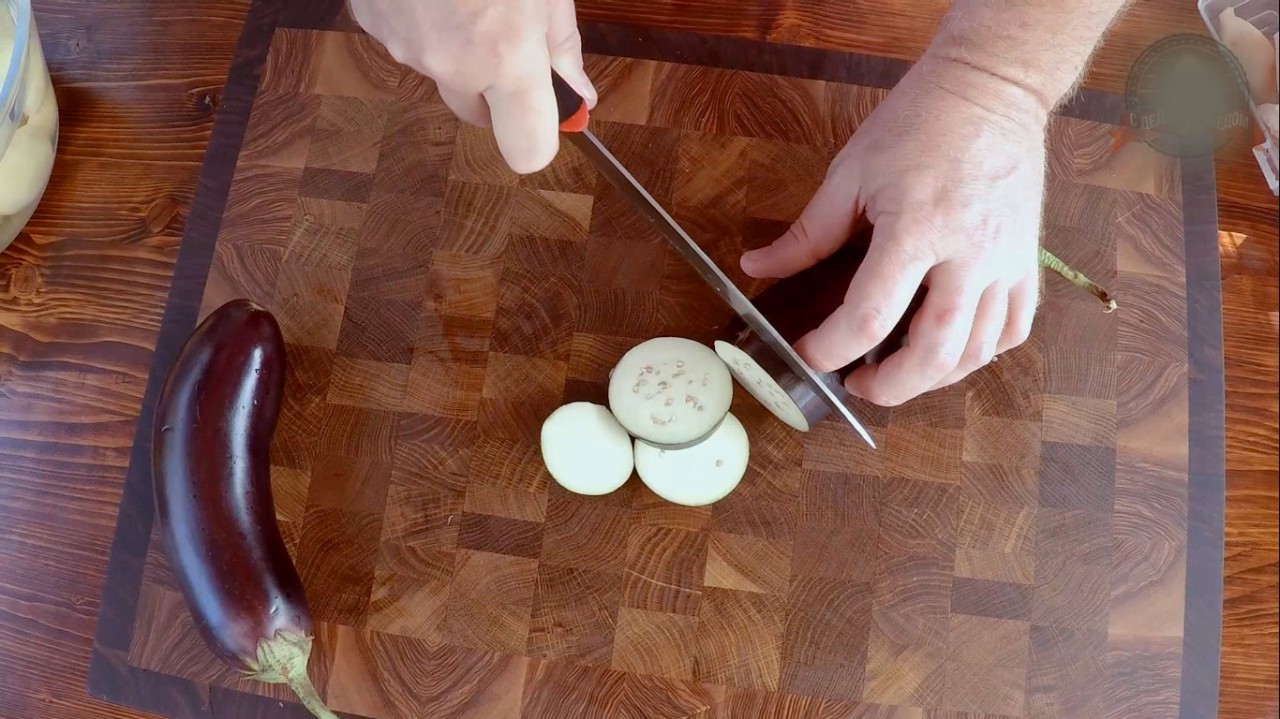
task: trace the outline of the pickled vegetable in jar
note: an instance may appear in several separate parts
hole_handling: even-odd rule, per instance
[[[46,189],[52,170],[58,141],[59,115],[53,87],[36,27],[29,0],[0,0],[0,252],[9,246],[33,215]]]

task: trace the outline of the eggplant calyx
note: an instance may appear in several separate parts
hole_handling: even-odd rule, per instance
[[[271,684],[288,684],[306,708],[319,719],[338,719],[337,715],[327,708],[309,678],[307,672],[313,641],[312,637],[304,634],[279,631],[270,639],[261,640],[257,647],[257,655],[244,673],[248,678]]]

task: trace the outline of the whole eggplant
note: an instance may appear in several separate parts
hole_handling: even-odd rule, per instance
[[[278,528],[271,489],[270,448],[282,402],[286,369],[286,348],[278,322],[270,312],[252,301],[237,298],[212,311],[187,340],[167,376],[157,404],[152,437],[152,467],[155,504],[168,560],[200,635],[216,655],[251,678],[267,683],[288,683],[311,713],[324,719],[337,718],[324,705],[306,674],[313,640],[312,620],[303,585]]]

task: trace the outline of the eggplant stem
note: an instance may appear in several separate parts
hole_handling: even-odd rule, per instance
[[[1039,262],[1040,266],[1050,269],[1080,288],[1088,292],[1099,299],[1104,305],[1103,309],[1104,313],[1109,313],[1117,309],[1117,303],[1105,289],[1098,285],[1082,273],[1068,265],[1044,247],[1039,246]]]
[[[312,714],[320,719],[338,719],[337,715],[327,708],[305,672],[302,672],[289,678],[287,683],[299,698],[302,703]]]
[[[278,631],[274,637],[259,641],[256,660],[250,663],[245,674],[248,678],[272,684],[287,684],[299,698],[306,709],[318,719],[339,719],[336,714],[327,708],[310,680],[307,672],[313,639],[308,635]]]

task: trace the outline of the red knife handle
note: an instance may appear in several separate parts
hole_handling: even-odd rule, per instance
[[[559,129],[563,132],[580,132],[586,129],[589,117],[587,103],[558,73],[552,70],[552,82],[558,110]]]

